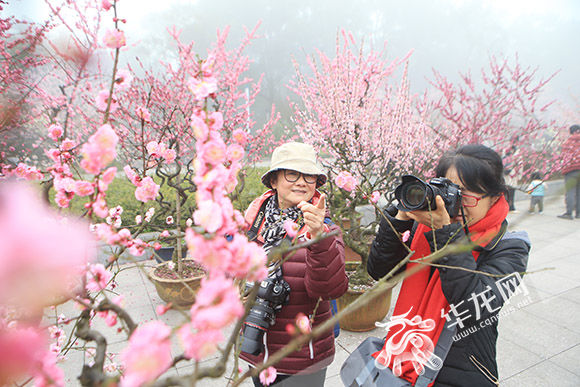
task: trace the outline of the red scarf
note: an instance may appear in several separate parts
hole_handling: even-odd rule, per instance
[[[418,362],[413,353],[428,359],[432,353],[445,324],[446,320],[442,313],[449,313],[449,305],[442,291],[439,271],[435,270],[430,276],[430,267],[413,261],[431,254],[430,246],[424,234],[432,230],[421,223],[417,228],[410,247],[415,253],[412,260],[407,263],[406,270],[410,270],[414,266],[421,265],[425,268],[404,280],[391,320],[390,327],[383,350],[372,354],[378,361],[392,369],[395,375],[409,381],[414,385],[425,362]],[[509,206],[503,194],[492,206],[483,219],[474,224],[470,228],[470,235],[473,242],[484,247],[500,230],[509,210]],[[480,252],[472,250],[473,257],[476,261]]]

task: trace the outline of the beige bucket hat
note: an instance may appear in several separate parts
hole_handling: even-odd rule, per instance
[[[273,173],[279,170],[288,169],[297,171],[306,174],[318,175],[317,188],[326,183],[327,177],[317,162],[317,155],[312,145],[303,143],[294,142],[290,142],[281,145],[273,150],[269,171],[264,174],[261,179],[263,184],[267,187],[271,189],[270,179]]]

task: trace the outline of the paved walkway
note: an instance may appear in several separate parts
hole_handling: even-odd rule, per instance
[[[527,275],[523,279],[528,295],[519,295],[512,299],[509,306],[515,310],[499,319],[498,362],[502,386],[580,386],[580,220],[564,220],[556,217],[563,210],[563,197],[548,198],[544,214],[527,214],[527,200],[515,202],[521,213],[509,214],[510,229],[526,230],[529,234],[533,245],[529,261],[529,272],[549,267],[554,269]],[[158,318],[173,326],[178,325],[184,318],[181,312],[171,310],[165,316],[157,317],[154,308],[161,303],[153,286],[142,272],[133,265],[127,265],[118,277],[119,291],[126,295],[128,310],[135,320],[141,322]],[[351,333],[343,330],[337,340],[337,351],[335,360],[328,370],[326,386],[341,386],[339,371],[342,363],[353,349],[368,336],[385,336],[382,329],[364,333]],[[79,352],[70,354],[67,361],[62,364],[67,380],[67,385],[79,385],[75,378],[79,374],[84,361]],[[97,320],[94,327],[109,333],[109,350],[117,354],[125,346],[125,337]],[[197,386],[227,386],[227,379],[223,377],[219,379],[204,379]],[[173,375],[192,372],[192,365],[181,365],[170,371]],[[76,312],[73,305],[65,304],[56,311],[71,316]],[[179,353],[179,345],[174,343],[174,354]],[[144,261],[144,266],[153,266],[152,261]],[[252,386],[251,381],[245,381],[242,386]],[[227,368],[230,373],[232,366],[231,361]],[[216,358],[207,360],[208,365]]]

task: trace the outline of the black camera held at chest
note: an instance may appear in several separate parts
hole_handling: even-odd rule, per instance
[[[402,211],[427,211],[436,209],[436,203],[435,199],[437,195],[440,195],[444,201],[446,210],[451,218],[458,216],[461,205],[461,191],[458,185],[445,178],[436,178],[432,179],[427,183],[415,176],[411,175],[403,175],[401,184],[395,188],[395,196],[398,201],[397,208]]]
[[[275,314],[288,302],[291,289],[288,283],[282,278],[271,278],[269,277],[261,282],[255,302],[243,324],[241,351],[249,354],[256,355],[260,354],[263,350],[263,338],[264,334],[275,322]]]

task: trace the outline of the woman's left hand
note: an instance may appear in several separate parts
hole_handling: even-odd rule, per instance
[[[303,213],[304,218],[304,222],[308,229],[312,237],[315,237],[322,233],[324,226],[324,219],[326,211],[325,194],[322,194],[316,206],[305,201],[301,201],[298,205],[298,207]]]

